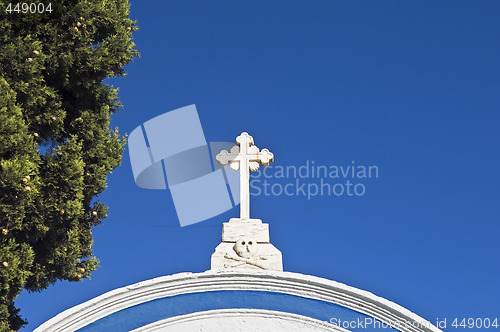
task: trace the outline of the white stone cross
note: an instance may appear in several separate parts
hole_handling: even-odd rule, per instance
[[[234,170],[240,170],[240,219],[249,219],[249,183],[250,177],[249,170],[255,171],[260,167],[259,163],[266,167],[274,161],[274,155],[267,149],[263,149],[259,153],[259,148],[255,146],[252,136],[245,132],[236,138],[237,145],[231,148],[230,152],[223,150],[216,156],[216,161],[223,167],[229,166]]]

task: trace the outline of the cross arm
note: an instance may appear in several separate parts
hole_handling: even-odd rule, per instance
[[[241,159],[241,155],[238,153],[234,153],[226,151],[228,150],[223,150],[218,154],[216,156],[216,160],[221,167],[226,167],[232,161],[237,161]]]

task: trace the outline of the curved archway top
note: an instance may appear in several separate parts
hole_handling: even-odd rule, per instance
[[[318,301],[337,305],[365,315],[383,323],[392,326],[397,330],[407,332],[436,332],[440,330],[429,322],[397,304],[366,291],[351,287],[341,283],[318,277],[289,272],[273,271],[269,270],[265,271],[237,269],[233,270],[211,270],[200,273],[183,273],[155,278],[113,290],[67,310],[59,314],[37,328],[34,332],[64,332],[82,329],[91,324],[125,309],[147,303],[154,300],[167,299],[178,295],[195,294],[207,294],[224,291],[257,291],[275,294],[284,294],[300,298]]]

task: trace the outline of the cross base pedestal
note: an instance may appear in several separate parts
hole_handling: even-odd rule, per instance
[[[258,219],[245,219],[233,218],[228,222],[223,224],[222,242],[216,248],[211,259],[211,269],[231,269],[235,268],[283,271],[282,259],[282,255],[280,251],[270,243],[269,232],[269,225]]]

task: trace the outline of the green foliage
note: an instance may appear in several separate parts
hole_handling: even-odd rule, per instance
[[[89,276],[99,263],[91,251],[92,237],[91,227],[99,224],[107,215],[106,206],[95,199],[106,187],[106,175],[120,164],[125,142],[118,132],[109,130],[110,116],[121,107],[117,97],[117,89],[102,83],[105,78],[117,75],[124,76],[123,66],[138,56],[131,34],[137,29],[134,22],[129,19],[129,3],[125,0],[63,0],[52,3],[52,13],[31,14],[5,13],[5,2],[0,0],[0,117],[0,331],[18,330],[24,323],[14,305],[14,300],[22,290],[39,291],[58,280],[78,281]]]

